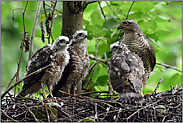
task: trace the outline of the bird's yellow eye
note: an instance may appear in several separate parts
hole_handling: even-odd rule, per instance
[[[123,22],[123,23],[126,27],[129,23],[127,22]]]

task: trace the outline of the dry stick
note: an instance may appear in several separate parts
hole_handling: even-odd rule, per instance
[[[94,72],[98,63],[97,61],[96,63],[91,76],[89,81],[86,87],[85,86],[85,91],[83,92],[86,92],[87,87],[88,87],[90,82],[91,82]]]
[[[48,38],[48,42],[50,45],[50,38],[52,30],[53,23],[54,13],[57,2],[56,0],[55,3],[53,7],[52,14],[52,18],[51,22],[50,33]]]
[[[21,82],[25,79],[26,79],[31,76],[40,72],[51,66],[50,64],[46,66],[39,69],[34,72],[33,72],[25,77],[14,84],[9,88],[1,95],[1,99],[3,99],[3,98],[10,90]]]
[[[106,20],[106,17],[104,13],[103,9],[100,4],[100,1],[98,1],[99,6],[102,14],[105,20]]]
[[[106,3],[116,16],[120,21],[121,21],[121,20],[116,13],[112,8],[110,5],[110,3],[109,5],[107,1],[105,1]]]
[[[99,121],[98,118],[97,105],[97,103],[94,104],[95,108],[95,116],[93,116],[97,119],[97,123]]]
[[[34,24],[32,29],[31,38],[29,46],[29,59],[30,61],[32,54],[33,56],[33,43],[35,32],[36,27],[39,17],[39,15],[41,7],[41,2],[40,0],[37,7],[36,16],[35,14]]]
[[[145,109],[146,108],[159,102],[165,98],[161,98],[161,99],[155,102],[144,107],[139,109],[132,114],[127,118],[122,118],[125,119],[128,121],[129,117],[130,118],[141,110]]]
[[[16,83],[19,79],[19,71],[20,67],[21,59],[23,52],[23,45],[22,42],[20,47],[21,53],[19,59],[18,66],[16,74]],[[24,37],[23,41],[25,41],[25,26],[24,15],[28,4],[28,0],[27,2],[23,13],[23,23],[24,33]],[[16,91],[16,87],[15,85],[14,95],[15,97]]]
[[[152,94],[155,94],[156,92],[159,87],[159,86],[162,81],[162,80],[161,78],[157,85],[155,89]]]
[[[46,104],[45,106],[46,112],[47,114],[48,122],[50,122],[50,118],[47,108]]]
[[[116,123],[118,119],[122,110],[121,111],[121,107],[118,112],[117,117],[115,121]]]
[[[4,112],[1,108],[1,112],[7,117],[13,121],[18,122],[18,121],[12,118],[5,113],[7,112]],[[2,116],[2,115],[1,114],[1,116]]]
[[[36,122],[39,122],[35,115],[34,114],[30,109],[30,107],[28,107],[24,104],[23,106],[27,108],[29,112],[30,113],[31,113],[34,118]]]
[[[177,68],[174,67],[166,64],[161,63],[157,63],[155,64],[159,65],[169,68],[176,70],[180,72],[183,72]]]
[[[128,19],[128,16],[131,9],[135,1],[133,1],[129,9],[127,14],[126,19]]]
[[[90,91],[92,92],[88,92],[76,94],[76,96],[82,95],[86,95],[96,93],[110,93],[107,91]]]

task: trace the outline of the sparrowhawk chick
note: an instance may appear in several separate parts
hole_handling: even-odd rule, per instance
[[[120,41],[121,44],[126,44],[126,45],[130,51],[135,53],[142,59],[145,71],[145,75],[143,77],[143,86],[145,86],[150,75],[153,70],[156,63],[156,58],[154,50],[151,43],[150,43],[149,39],[147,39],[143,32],[141,30],[139,26],[134,20],[128,19],[129,20],[125,20],[121,21],[117,29],[119,30],[120,29],[124,31],[124,34],[121,40]]]
[[[81,30],[74,32],[73,39],[71,40],[71,44],[68,49],[70,54],[71,59],[69,63],[65,69],[64,71],[64,75],[61,78],[57,85],[55,85],[52,92],[54,96],[58,96],[59,97],[64,95],[58,91],[61,90],[70,93],[70,89],[73,88],[73,94],[75,94],[75,89],[76,85],[80,82],[82,82],[83,78],[87,75],[90,64],[90,62],[87,47],[86,43],[87,41],[87,31]]]
[[[119,93],[119,99],[120,101],[129,100],[138,100],[142,98],[142,77],[144,74],[145,73],[144,70],[143,62],[139,56],[133,52],[130,51],[125,44],[120,44],[120,42],[118,41],[110,45],[111,53],[112,51],[112,56],[107,63],[108,68],[107,71],[110,78],[110,80],[114,90]]]
[[[48,65],[50,65],[51,66],[45,69],[45,70],[31,76],[27,78],[23,81],[23,85],[22,90],[17,96],[17,97],[21,96],[25,96],[28,94],[36,93],[40,89],[42,88],[43,90],[44,96],[46,99],[46,95],[44,90],[44,86],[47,85],[50,94],[53,98],[51,90],[52,86],[53,85],[57,82],[58,82],[66,65],[68,64],[70,57],[69,53],[67,50],[67,49],[69,46],[69,38],[65,36],[59,36],[56,40],[53,45],[51,45],[49,44],[41,48],[35,52],[29,61],[28,64],[25,69],[26,71],[25,77],[35,71]]]

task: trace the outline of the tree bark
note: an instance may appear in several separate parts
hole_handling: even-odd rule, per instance
[[[83,28],[83,13],[85,9],[87,6],[86,1],[64,1],[63,4],[63,9],[62,24],[62,28],[61,35],[63,35],[69,37],[70,41],[72,39],[72,35],[78,30],[82,30]],[[81,93],[82,88],[82,84],[81,82],[75,87],[77,88],[76,93]]]
[[[73,34],[75,33],[75,31],[83,29],[83,12],[84,10],[87,6],[86,1],[64,1],[63,4],[63,9],[62,26],[62,30],[61,35],[68,36],[70,40],[71,39]]]

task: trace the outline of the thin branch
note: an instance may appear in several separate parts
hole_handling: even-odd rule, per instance
[[[23,52],[23,43],[21,43],[20,49],[21,53],[19,59],[18,66],[16,74],[16,83],[19,79],[19,72],[21,60]],[[28,4],[28,0],[27,2],[23,13],[23,23],[24,33],[24,37],[23,41],[25,41],[25,34],[26,36],[25,27],[24,15]],[[14,97],[16,93],[16,88],[15,86]]]
[[[161,63],[155,63],[158,65],[164,66],[164,67],[173,69],[178,71],[182,73],[183,72],[179,69],[169,65]]]
[[[109,62],[107,61],[109,60],[105,60],[94,56],[95,55],[89,54],[89,58],[90,58],[97,61],[105,63]]]
[[[100,4],[100,1],[98,1],[99,6],[102,14],[105,20],[106,20],[106,17],[104,13],[103,9]]]
[[[45,5],[51,8],[53,8],[53,7],[45,3]],[[61,13],[63,12],[57,9],[54,10],[57,11]]]
[[[43,7],[45,14],[46,19],[47,17],[47,15],[45,7],[45,1],[43,1]]]
[[[21,82],[29,77],[42,71],[51,66],[51,64],[50,64],[46,66],[37,70],[34,72],[33,72],[25,77],[14,84],[9,88],[1,95],[1,99],[3,99],[3,98],[10,90]]]
[[[86,92],[87,87],[88,89],[89,84],[91,81],[95,70],[98,63],[97,61],[93,70],[92,74],[88,83],[84,90],[86,90],[83,92]]]
[[[129,9],[127,14],[126,19],[128,19],[129,13],[135,1],[133,1]]]
[[[117,18],[121,21],[121,20],[113,9],[110,4],[106,1],[105,0],[106,3],[113,12]]]
[[[37,9],[34,21],[33,29],[32,30],[30,43],[29,48],[29,60],[30,60],[33,53],[33,43],[35,32],[36,27],[39,17],[40,10],[41,6],[41,1],[39,1],[37,8]]]
[[[98,38],[94,38],[90,40],[87,44],[87,47],[91,42],[91,41],[104,38],[105,39],[107,38],[103,37],[96,37]]]
[[[159,86],[162,81],[162,80],[161,78],[157,85],[155,89],[152,94],[155,94],[156,92],[159,87]]]
[[[50,45],[50,38],[52,30],[53,23],[54,13],[56,7],[57,1],[55,1],[55,3],[53,7],[52,14],[52,18],[51,22],[50,33],[48,38],[48,42]]]

